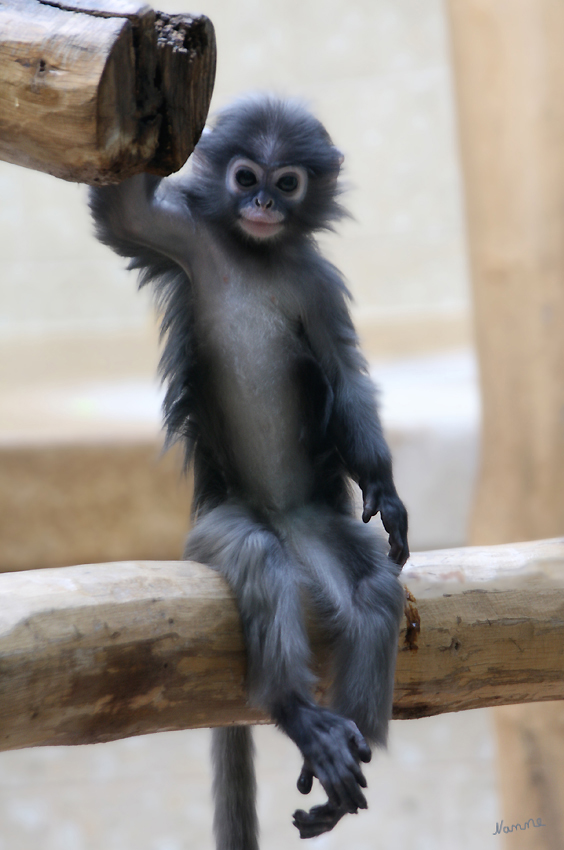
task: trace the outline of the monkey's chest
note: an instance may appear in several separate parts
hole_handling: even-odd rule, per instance
[[[295,331],[295,325],[264,292],[263,297],[227,299],[222,310],[214,311],[206,325],[206,348],[209,354],[211,367],[211,387],[236,475],[243,487],[263,503],[275,509],[286,509],[307,499],[313,480],[311,465],[304,443],[308,425],[296,377],[299,360],[304,356],[303,346]]]

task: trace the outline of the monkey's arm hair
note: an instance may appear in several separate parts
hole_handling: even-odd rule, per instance
[[[192,389],[197,365],[194,350],[192,323],[192,291],[188,267],[196,231],[183,196],[171,182],[142,173],[117,185],[90,189],[90,205],[99,240],[122,256],[131,258],[129,269],[139,269],[139,286],[152,283],[159,311],[162,315],[161,329],[165,342],[160,363],[160,372],[167,387],[163,408],[168,446],[178,438],[183,439],[186,463],[190,461],[196,432],[189,419],[195,405]]]
[[[170,259],[184,268],[189,259],[190,243],[195,238],[195,230],[189,209],[182,194],[174,183],[148,174],[139,174],[116,185],[91,188],[89,196],[90,207],[96,226],[96,234],[99,240],[122,256],[136,257],[145,252],[152,252]]]
[[[333,406],[329,422],[329,432],[351,475],[358,483],[363,493],[363,521],[367,522],[379,511],[384,526],[390,537],[390,557],[402,567],[409,555],[407,540],[407,513],[397,493],[393,479],[391,455],[383,434],[377,408],[376,391],[368,372],[367,363],[359,348],[358,338],[345,300],[350,297],[338,270],[322,259],[320,266],[321,273],[309,297],[304,326],[311,348],[334,392]]]

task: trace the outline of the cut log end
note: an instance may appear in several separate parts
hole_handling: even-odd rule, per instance
[[[73,0],[60,5],[36,0],[8,0],[0,6],[0,158],[72,181],[102,184],[119,181],[145,169],[163,176],[181,168],[194,147],[204,126],[213,89],[216,55],[214,28],[207,17],[191,15],[167,15],[135,2],[112,3],[107,0]]]
[[[161,124],[159,141],[153,158],[148,165],[147,171],[163,176],[178,170],[185,162],[199,140],[208,112],[212,94],[216,67],[215,35],[212,23],[206,16],[173,15],[157,12],[155,26],[157,34],[157,73],[162,82],[163,103],[162,107],[163,119]]]

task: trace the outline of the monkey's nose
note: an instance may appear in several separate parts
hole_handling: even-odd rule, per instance
[[[254,202],[257,207],[263,209],[267,210],[272,208],[273,204],[273,199],[262,193],[261,193],[255,197]]]

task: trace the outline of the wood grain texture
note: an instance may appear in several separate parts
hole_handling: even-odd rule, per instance
[[[394,717],[408,718],[481,707],[564,698],[564,540],[557,540],[492,547],[475,547],[414,554],[404,571],[404,581],[415,599],[421,623],[416,652],[400,640],[394,703]]]
[[[42,0],[0,0],[0,159],[47,172],[64,179],[90,183],[116,182],[142,170],[162,175],[180,169],[195,146],[205,122],[213,87],[216,56],[213,26],[205,16],[171,15],[154,11],[144,3],[76,0],[62,2]]]
[[[235,604],[224,582],[211,569],[189,562],[128,562],[0,574],[0,750],[40,745],[90,743],[157,731],[224,724],[265,722],[269,719],[246,704],[244,647]],[[393,716],[407,718],[487,705],[564,697],[564,540],[514,546],[414,554],[403,576],[416,601],[412,604],[421,621],[420,632],[406,644],[407,626],[401,631]],[[326,667],[327,647],[319,643],[312,623],[312,639],[320,671]],[[327,692],[328,677],[320,681],[320,696]]]

